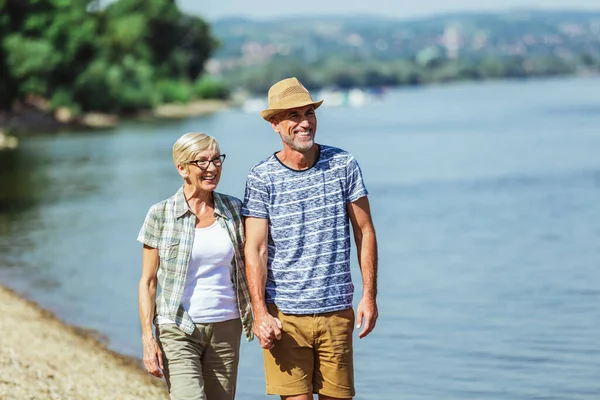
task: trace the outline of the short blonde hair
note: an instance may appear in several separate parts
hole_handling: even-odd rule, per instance
[[[183,135],[177,140],[173,146],[173,161],[176,166],[180,165],[184,166],[187,172],[188,166],[187,162],[194,160],[198,154],[208,149],[220,151],[217,140],[213,137],[203,133],[195,132],[190,132]]]

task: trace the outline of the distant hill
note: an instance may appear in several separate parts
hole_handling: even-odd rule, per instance
[[[569,52],[597,51],[600,46],[600,12],[588,12],[573,10],[552,11],[520,10],[497,13],[462,13],[442,14],[424,18],[404,20],[369,15],[351,16],[318,16],[314,17],[296,16],[262,20],[239,18],[225,18],[213,22],[212,29],[215,36],[221,40],[221,46],[215,55],[215,59],[236,58],[256,50],[247,44],[272,45],[278,46],[276,54],[308,56],[309,59],[322,57],[321,52],[343,56],[358,55],[362,58],[369,58],[382,60],[410,56],[430,46],[449,47],[458,47],[458,53],[465,58],[485,54],[550,54],[557,50]]]
[[[230,86],[243,88],[252,92],[263,92],[277,79],[291,75],[299,77],[309,87],[333,86],[342,88],[384,86],[413,85],[460,80],[476,80],[576,74],[600,74],[600,12],[585,12],[573,10],[552,11],[520,10],[495,13],[459,13],[435,15],[427,18],[404,20],[369,15],[335,16],[299,16],[260,20],[233,18],[217,20],[212,25],[212,33],[222,43],[207,66],[211,73],[222,77]]]

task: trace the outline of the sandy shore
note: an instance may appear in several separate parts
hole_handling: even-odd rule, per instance
[[[176,119],[208,115],[232,107],[232,102],[221,100],[197,100],[184,104],[163,104],[152,110],[141,110],[132,114],[122,115],[90,112],[79,115],[73,115],[68,109],[62,108],[53,111],[45,99],[35,99],[27,103],[20,103],[12,112],[0,111],[0,135],[14,134],[45,133],[76,129],[109,128],[117,126],[121,120]],[[0,148],[10,148],[8,145],[3,145],[4,141],[0,139]],[[10,136],[8,140],[13,140]]]
[[[0,400],[101,399],[169,399],[164,381],[152,377],[143,370],[137,360],[121,356],[107,349],[101,342],[85,331],[64,324],[49,312],[42,309],[33,303],[21,298],[13,292],[0,286]]]

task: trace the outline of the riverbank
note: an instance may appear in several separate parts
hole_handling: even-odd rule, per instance
[[[12,291],[0,286],[0,400],[59,399],[63,400],[102,399],[168,399],[165,382],[152,377],[144,371],[137,360],[120,355],[111,351],[91,332],[65,324],[52,314],[33,303],[20,297]]]
[[[0,112],[0,150],[15,148],[18,142],[16,137],[34,133],[48,133],[76,129],[99,129],[116,127],[121,120],[150,119],[173,119],[200,116],[214,113],[231,106],[230,102],[222,100],[198,100],[183,104],[163,104],[151,110],[146,110],[124,115],[97,113],[92,112],[75,115],[65,108],[51,110],[46,100],[38,98],[33,98],[16,105],[11,112]]]

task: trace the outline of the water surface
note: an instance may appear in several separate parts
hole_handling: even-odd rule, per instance
[[[379,304],[381,317],[372,335],[355,343],[357,399],[599,399],[600,391],[600,79],[557,80],[444,86],[390,91],[383,100],[360,108],[319,108],[318,142],[351,150],[361,164],[370,196],[379,242],[380,269]],[[241,197],[248,168],[280,147],[277,136],[259,116],[232,109],[212,116],[181,121],[126,123],[113,130],[25,138],[19,151],[0,154],[0,281],[58,314],[65,321],[102,332],[114,350],[130,355],[142,355],[136,293],[140,273],[141,245],[134,240],[149,206],[173,194],[181,183],[171,160],[171,145],[186,131],[202,131],[215,135],[227,157],[219,190]],[[265,399],[261,356],[257,343],[243,343],[238,387],[239,399]],[[355,262],[353,276],[360,297],[360,275]]]

